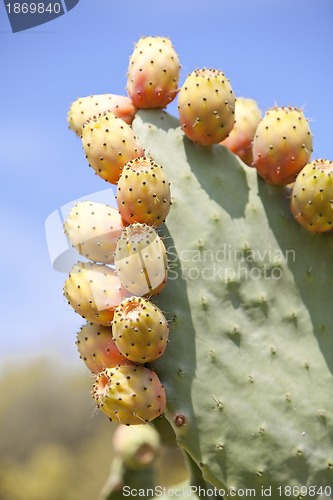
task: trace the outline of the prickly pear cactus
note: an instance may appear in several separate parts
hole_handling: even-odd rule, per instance
[[[333,239],[331,234],[311,234],[295,222],[290,211],[290,195],[285,188],[269,185],[257,176],[256,170],[246,166],[221,145],[206,148],[191,143],[184,135],[177,120],[160,110],[139,111],[133,123],[133,128],[146,152],[162,165],[171,183],[173,205],[165,225],[160,230],[169,254],[169,275],[164,291],[153,300],[171,319],[169,344],[163,356],[152,364],[165,387],[167,396],[166,416],[175,431],[179,445],[184,448],[200,468],[204,478],[217,488],[224,490],[254,488],[260,498],[263,488],[271,488],[271,498],[302,495],[306,498],[330,498],[333,481],[333,335],[331,298],[333,287]]]

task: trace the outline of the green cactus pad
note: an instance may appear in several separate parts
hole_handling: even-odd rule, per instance
[[[154,160],[163,166],[170,181],[173,205],[165,225],[159,231],[168,249],[170,265],[168,281],[163,291],[154,300],[171,321],[170,340],[166,354],[153,364],[167,392],[167,418],[174,428],[180,446],[186,450],[201,469],[204,479],[218,488],[255,488],[259,498],[262,488],[272,487],[271,498],[285,497],[277,488],[317,485],[319,493],[313,496],[304,488],[304,498],[320,497],[319,486],[326,495],[333,484],[333,353],[332,295],[333,287],[333,238],[331,234],[312,235],[294,221],[289,208],[290,195],[285,188],[272,186],[257,177],[255,169],[249,168],[221,145],[206,148],[191,143],[181,132],[178,120],[159,110],[139,112],[132,127],[144,148]]]

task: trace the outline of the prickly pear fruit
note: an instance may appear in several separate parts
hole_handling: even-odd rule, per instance
[[[77,135],[81,136],[82,132],[82,128],[85,122],[91,119],[96,120],[100,115],[110,111],[130,125],[132,122],[136,112],[136,109],[129,97],[113,94],[101,94],[99,95],[92,95],[79,98],[72,103],[68,112],[67,119],[70,129],[74,131]]]
[[[87,320],[97,324],[107,326],[111,325],[114,314],[114,310],[121,302],[125,298],[130,296],[122,285],[114,270],[105,265],[88,262],[78,262],[73,267],[64,285],[64,294],[69,303],[77,313]]]
[[[126,467],[133,470],[137,470],[148,466],[153,463],[158,456],[161,444],[158,431],[151,425],[138,425],[133,428],[129,428],[128,426],[118,425],[113,435],[112,440],[113,448],[117,456],[119,456]]]
[[[108,182],[115,184],[118,180],[125,164],[132,159],[144,155],[144,151],[140,145],[133,132],[132,128],[121,119],[116,117],[111,111],[94,120],[90,120],[84,124],[82,132],[82,144],[87,159],[90,165],[98,175]]]
[[[133,295],[140,296],[149,295],[154,295],[160,292],[164,286],[167,278],[167,259],[166,250],[163,242],[153,227],[146,224],[135,223],[123,229],[122,234],[118,240],[115,255],[115,266],[117,275],[128,292]]]
[[[112,326],[115,343],[121,354],[133,362],[144,363],[153,361],[159,358],[164,352],[168,341],[169,331],[168,323],[162,311],[153,303],[142,297],[131,297],[123,301],[115,310]]]
[[[192,141],[205,146],[218,143],[225,139],[231,131],[234,125],[235,96],[229,81],[221,71],[213,69],[207,69],[203,68],[192,72],[185,81],[179,92],[178,101],[178,105],[181,127],[186,136]]]
[[[252,144],[255,132],[259,123],[261,120],[261,112],[255,100],[247,98],[237,97],[235,104],[235,123],[228,137],[221,142],[222,145],[226,146],[229,150],[235,154],[245,163],[249,166],[251,166],[253,161],[252,148]]]
[[[96,374],[101,372],[107,368],[111,368],[120,365],[126,365],[133,364],[130,360],[121,355],[112,337],[112,328],[107,326],[98,325],[90,322],[88,322],[83,326],[82,326],[76,337],[76,343],[80,357],[84,362],[91,372]]]
[[[123,228],[126,224],[122,218],[118,210],[108,205],[89,201],[84,201],[76,204],[70,212],[64,224],[64,230],[69,240],[79,253],[90,260],[107,264],[113,264],[116,244]]]
[[[150,158],[142,157],[129,161],[123,169],[122,174],[118,182],[117,191],[117,198],[119,210],[121,215],[126,222],[130,224],[135,222],[144,223],[155,226],[161,225],[165,220],[170,210],[171,202],[170,185],[162,167],[156,163]]]
[[[312,137],[310,128],[307,120],[301,110],[293,107],[275,107],[267,111],[257,128],[253,142],[253,163],[261,177],[271,184],[282,185],[286,185],[294,181],[296,176],[300,171],[309,161],[312,150]]]
[[[142,37],[137,43],[131,56],[128,69],[127,91],[133,102],[137,108],[162,108],[166,106],[175,98],[178,91],[178,85],[180,66],[178,56],[169,39],[162,37]]]
[[[319,233],[333,230],[333,162],[325,159],[316,159],[304,167],[298,175],[293,186],[291,202],[291,209],[293,214],[298,222],[310,231]]]
[[[156,373],[140,364],[139,366],[118,366],[104,371],[97,375],[93,388],[92,394],[97,404],[98,408],[106,414],[110,420],[127,425],[137,425],[144,424],[163,414],[166,404],[166,397],[164,389]]]

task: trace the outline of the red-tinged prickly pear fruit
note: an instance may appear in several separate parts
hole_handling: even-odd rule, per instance
[[[75,311],[88,321],[101,325],[107,326],[111,325],[114,314],[114,309],[120,304],[122,300],[130,295],[122,285],[114,270],[105,265],[88,262],[77,262],[73,267],[64,285],[64,294],[69,303]]]
[[[229,81],[221,71],[213,69],[207,69],[203,68],[194,71],[188,76],[179,92],[178,101],[178,105],[181,127],[186,136],[192,141],[204,146],[219,143],[225,139],[231,131],[234,125],[235,96]]]
[[[165,220],[169,212],[171,205],[170,185],[162,167],[155,163],[151,158],[141,157],[130,161],[125,166],[123,170],[117,186],[117,200],[120,214],[126,222],[130,224],[135,222],[144,223],[155,226],[161,225]]]
[[[158,294],[164,287],[167,277],[167,256],[165,247],[163,242],[153,227],[146,224],[135,223],[124,228],[122,234],[118,240],[115,255],[115,266],[117,275],[128,292],[133,295],[140,296],[149,296]]]
[[[115,310],[112,326],[113,330],[113,337],[117,347],[123,356],[134,362],[141,363],[151,362],[159,358],[164,352],[168,341],[169,331],[168,323],[162,311],[153,303],[142,297],[131,297],[123,301]]]
[[[159,454],[161,443],[160,437],[158,431],[151,425],[137,425],[132,428],[122,425],[118,425],[112,437],[112,444],[116,455],[121,458],[122,462],[128,469],[137,470],[144,468],[150,465],[155,461]]]
[[[253,164],[257,169],[258,173],[262,177],[269,183],[277,185],[286,185],[294,181],[297,175],[304,166],[309,162],[312,151],[312,137],[310,128],[307,120],[304,115],[302,110],[291,107],[275,107],[267,111],[257,128],[253,142]]]
[[[229,135],[221,144],[227,147],[232,152],[238,156],[241,160],[249,166],[252,166],[253,161],[252,148],[252,144],[256,130],[261,119],[261,112],[255,100],[247,98],[237,97],[235,104],[235,124]]]
[[[128,359],[122,356],[115,344],[112,334],[112,327],[99,325],[89,322],[88,322],[83,326],[82,326],[76,337],[76,345],[81,358],[92,373],[98,374],[107,368],[112,368],[118,365],[125,365],[134,364]]]
[[[170,39],[162,37],[142,37],[137,43],[131,56],[128,69],[127,91],[133,102],[137,108],[162,108],[166,106],[175,98],[178,91],[178,83],[180,70],[180,66],[178,56],[171,43]]]
[[[64,224],[65,233],[71,243],[81,255],[92,261],[110,264],[114,264],[114,254],[117,241],[120,236],[122,229],[127,225],[117,209],[105,204],[88,201],[78,202],[71,210]]]
[[[122,169],[127,162],[133,159],[144,155],[144,151],[134,134],[133,129],[121,119],[116,117],[111,111],[94,120],[90,120],[84,124],[82,132],[82,144],[87,160],[96,173],[105,180],[113,184],[117,183],[121,174]]]
[[[78,136],[82,136],[82,128],[85,122],[89,120],[95,120],[104,113],[112,111],[116,117],[117,116],[130,125],[132,122],[136,112],[136,108],[129,97],[113,94],[102,94],[98,95],[92,95],[79,98],[72,103],[68,112],[67,121],[70,129],[74,131]]]
[[[333,162],[326,159],[316,159],[306,165],[298,175],[293,186],[291,202],[291,210],[297,222],[302,225],[308,230],[312,232],[320,233],[332,230],[333,226]]]
[[[163,414],[166,404],[166,397],[164,389],[156,373],[140,364],[139,366],[118,366],[104,371],[97,375],[93,388],[92,394],[98,408],[109,417],[110,420],[126,425],[139,425],[147,423],[159,416]]]

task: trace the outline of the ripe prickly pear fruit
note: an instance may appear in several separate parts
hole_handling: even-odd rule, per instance
[[[232,130],[234,122],[235,97],[229,81],[221,71],[213,69],[207,69],[203,68],[192,72],[185,81],[179,92],[178,101],[178,107],[181,126],[183,131],[188,138],[194,142],[206,146],[218,143],[224,140]]]
[[[235,154],[245,163],[249,166],[252,166],[253,161],[252,148],[252,144],[255,132],[259,123],[261,120],[261,112],[255,100],[241,97],[237,97],[235,104],[235,123],[228,137],[221,142],[222,145],[226,146],[229,150]]]
[[[105,180],[113,184],[117,183],[124,165],[132,159],[144,155],[144,151],[140,145],[133,132],[132,128],[121,119],[116,117],[111,111],[94,120],[96,121],[91,120],[85,123],[82,132],[82,144],[87,160],[96,173]]]
[[[309,161],[312,151],[312,137],[310,128],[307,120],[301,110],[293,107],[274,107],[266,112],[265,116],[258,125],[253,142],[253,163],[261,177],[271,184],[282,185],[286,185],[294,181],[296,176],[300,171]]]
[[[104,371],[97,375],[93,388],[92,394],[97,404],[97,407],[108,416],[110,420],[127,425],[137,425],[144,424],[163,414],[166,404],[166,397],[164,389],[156,373],[140,364],[139,366],[118,366]]]
[[[118,210],[108,205],[85,200],[84,202],[78,202],[71,210],[64,224],[64,230],[69,240],[79,253],[90,260],[107,264],[113,264],[116,244],[123,228],[126,224],[122,218]]]
[[[92,95],[79,98],[72,103],[68,112],[67,119],[70,129],[74,131],[80,137],[82,133],[82,128],[85,122],[92,119],[95,120],[101,115],[110,111],[116,116],[130,125],[132,122],[136,112],[136,109],[129,97],[113,94],[102,94],[100,95]]]
[[[162,311],[155,305],[143,297],[131,297],[123,301],[115,310],[112,326],[115,343],[121,354],[133,362],[144,363],[153,361],[159,358],[164,352],[168,341],[169,331],[168,323]]]
[[[320,233],[332,230],[333,226],[333,162],[325,159],[316,159],[304,167],[298,175],[293,186],[291,202],[291,209],[296,221],[305,227],[308,231]]]
[[[118,425],[113,435],[112,440],[113,448],[117,456],[121,458],[123,464],[128,468],[132,470],[138,470],[146,467],[152,464],[158,456],[161,444],[158,431],[151,425],[138,425],[132,428],[122,425]]]
[[[110,326],[105,326],[99,325],[89,322],[82,326],[76,337],[76,343],[80,357],[84,362],[91,372],[96,374],[101,372],[107,368],[111,368],[120,365],[126,365],[133,364],[130,360],[121,355],[112,337],[112,330]]]
[[[171,43],[170,39],[162,37],[142,37],[137,43],[131,56],[128,69],[127,91],[133,102],[137,108],[162,108],[166,106],[175,98],[178,91],[178,85],[180,66],[178,56]]]
[[[118,182],[117,191],[117,198],[119,211],[124,220],[130,224],[135,222],[144,223],[155,226],[161,225],[165,220],[169,212],[171,205],[170,185],[162,167],[155,163],[151,158],[142,157],[129,161],[123,169],[122,174]]]
[[[64,285],[64,294],[69,303],[77,313],[87,320],[97,324],[107,326],[111,325],[114,314],[114,310],[121,302],[125,298],[129,295],[112,269],[105,265],[88,262],[77,262],[73,267]]]
[[[135,223],[123,229],[122,234],[118,240],[115,255],[115,266],[117,275],[124,286],[129,293],[136,296],[155,295],[159,293],[164,287],[167,277],[167,259],[166,250],[163,242],[153,227],[146,224]]]

